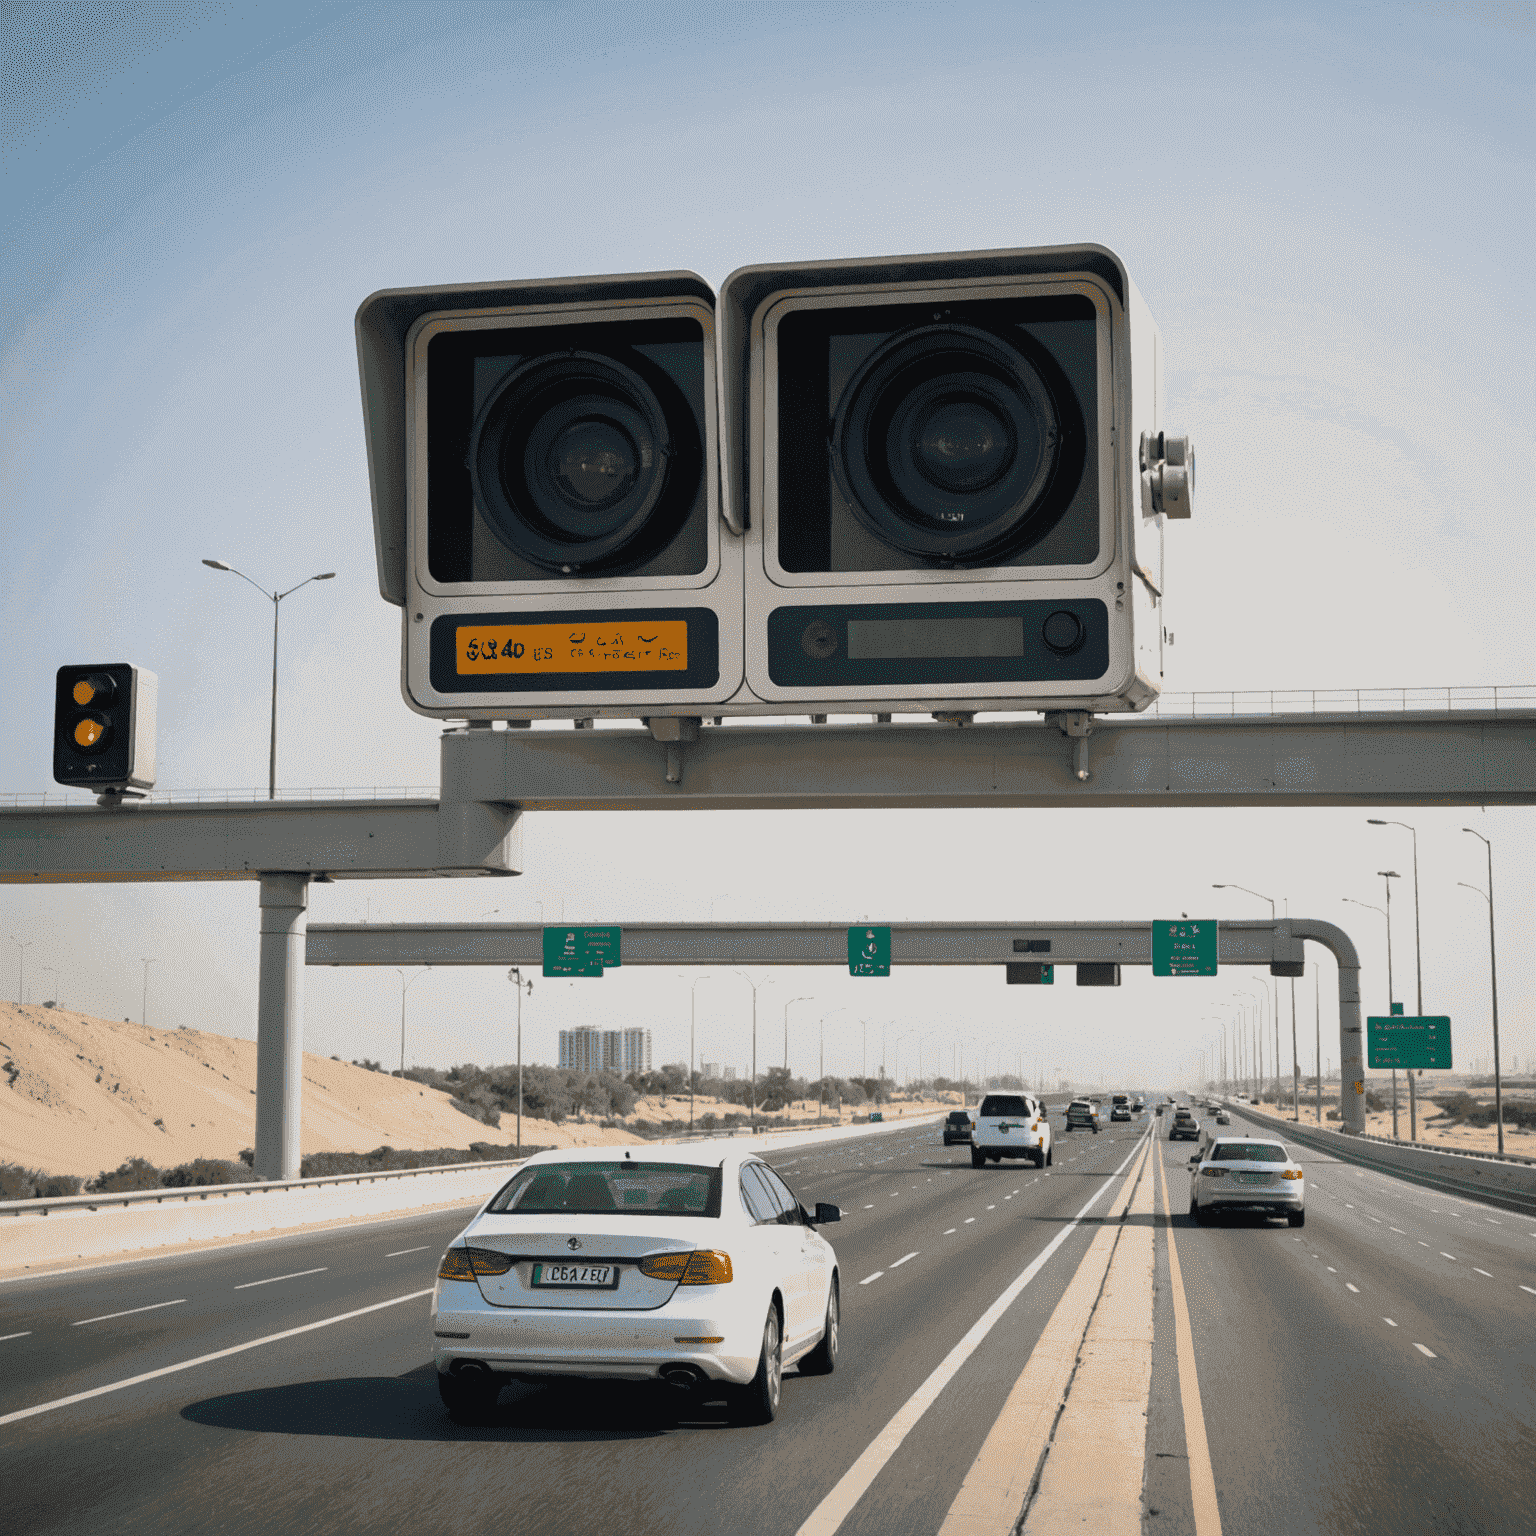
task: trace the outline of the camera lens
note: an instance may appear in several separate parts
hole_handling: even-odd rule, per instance
[[[484,401],[472,433],[468,458],[476,504],[489,527],[509,549],[542,568],[566,572],[616,569],[650,554],[671,538],[696,489],[701,457],[691,413],[663,378],[648,379],[645,360],[571,351],[537,357],[513,369]]]
[[[1025,333],[1015,338],[968,325],[939,323],[901,331],[871,355],[849,382],[838,405],[832,428],[832,463],[839,487],[856,517],[884,543],[913,556],[953,564],[982,564],[1003,557],[1036,534],[1051,502],[1065,428],[1056,398],[1069,392],[1046,381],[1050,361],[1036,357]]]

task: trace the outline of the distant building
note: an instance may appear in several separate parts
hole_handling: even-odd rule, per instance
[[[723,1076],[725,1081],[734,1081],[737,1075],[736,1068],[732,1066],[725,1066]]]
[[[596,1026],[585,1025],[559,1032],[559,1064],[561,1068],[585,1072],[608,1071],[623,1075],[633,1072],[649,1072],[652,1068],[652,1034],[649,1029],[601,1030]]]
[[[706,1061],[701,1064],[700,1075],[706,1079],[718,1079],[720,1075],[720,1068],[719,1063]]]

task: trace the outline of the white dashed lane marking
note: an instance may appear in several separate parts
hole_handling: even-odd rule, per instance
[[[956,1228],[947,1229],[942,1235],[953,1235],[957,1230]]]
[[[1346,1287],[1352,1292],[1359,1294],[1359,1288],[1352,1284],[1353,1283],[1346,1282]]]
[[[2,1342],[31,1335],[31,1330],[0,1336],[0,1342]]]
[[[870,1284],[882,1276],[885,1272],[883,1271],[877,1271],[859,1282],[861,1286]]]
[[[174,1305],[186,1303],[186,1298],[174,1300],[153,1304],[111,1314],[107,1314],[73,1323],[71,1326],[83,1326],[87,1324],[133,1315]]]
[[[1432,1359],[1437,1358],[1436,1354],[1420,1343],[1415,1342],[1414,1347],[1422,1353],[1426,1357]]]
[[[399,1250],[386,1254],[385,1257],[396,1257],[423,1251],[427,1251],[428,1245],[422,1245],[417,1247],[409,1248],[405,1250]]]
[[[1399,1325],[1394,1320],[1389,1317],[1383,1317],[1383,1321],[1394,1328]]]
[[[920,1251],[915,1251],[905,1255],[891,1265],[892,1269],[900,1267],[914,1258],[917,1257]]]
[[[1441,1256],[1453,1262],[1457,1261],[1455,1257],[1441,1250]]]
[[[966,1218],[964,1224],[971,1224],[975,1222],[976,1218]]]
[[[1493,1278],[1490,1272],[1486,1271],[1474,1266],[1474,1271],[1489,1278]]]
[[[1522,1283],[1519,1288],[1533,1295],[1536,1295],[1536,1289],[1533,1288]]]
[[[310,1270],[282,1275],[252,1282],[247,1282],[234,1287],[235,1290],[250,1288],[293,1278],[299,1278],[318,1273],[324,1272],[329,1266],[321,1266]]]

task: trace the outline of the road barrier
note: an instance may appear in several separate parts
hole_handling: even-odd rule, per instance
[[[363,1172],[304,1179],[56,1197],[0,1203],[0,1272],[14,1272],[70,1259],[94,1260],[187,1243],[262,1235],[360,1217],[386,1217],[439,1206],[467,1206],[487,1200],[523,1159],[446,1165],[427,1169]],[[895,1119],[882,1125],[785,1131],[765,1130],[743,1140],[776,1148],[907,1129],[937,1118],[937,1114]]]
[[[1226,1107],[1250,1122],[1313,1150],[1430,1188],[1457,1194],[1524,1214],[1536,1214],[1536,1160],[1444,1150],[1344,1133],[1251,1112],[1233,1103]]]

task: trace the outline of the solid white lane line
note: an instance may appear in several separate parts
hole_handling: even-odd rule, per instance
[[[182,1298],[176,1300],[168,1301],[78,1321],[70,1325],[76,1327],[88,1324],[154,1310],[173,1305],[184,1304],[187,1299]]]
[[[30,1336],[32,1331],[28,1330],[0,1337],[0,1342],[22,1337]]]
[[[882,1270],[874,1273],[859,1282],[860,1286],[868,1285],[882,1276],[886,1272]]]
[[[1426,1357],[1432,1359],[1437,1357],[1434,1353],[1421,1343],[1415,1342],[1414,1347],[1422,1353]]]
[[[920,1251],[915,1251],[905,1255],[900,1259],[894,1262],[890,1267],[892,1269],[899,1267],[919,1255]]]
[[[225,1358],[268,1344],[321,1329],[396,1305],[430,1296],[433,1288],[429,1287],[365,1307],[272,1334],[79,1393],[0,1416],[0,1426],[62,1408],[200,1365]]]
[[[1383,1321],[1387,1323],[1390,1326],[1395,1327],[1399,1326],[1394,1320],[1389,1317],[1383,1317]]]
[[[322,1266],[314,1269],[282,1275],[252,1282],[248,1282],[235,1286],[235,1290],[245,1289],[289,1279],[302,1277],[325,1271],[329,1266]]]
[[[422,1245],[420,1246],[385,1254],[386,1257],[392,1257],[401,1256],[427,1250],[430,1245]]]
[[[796,1532],[796,1536],[833,1536],[930,1406],[1090,1210],[1111,1187],[1111,1181],[1123,1174],[1142,1146],[1139,1138],[1125,1159],[1022,1273],[1008,1286],[887,1423]]]

